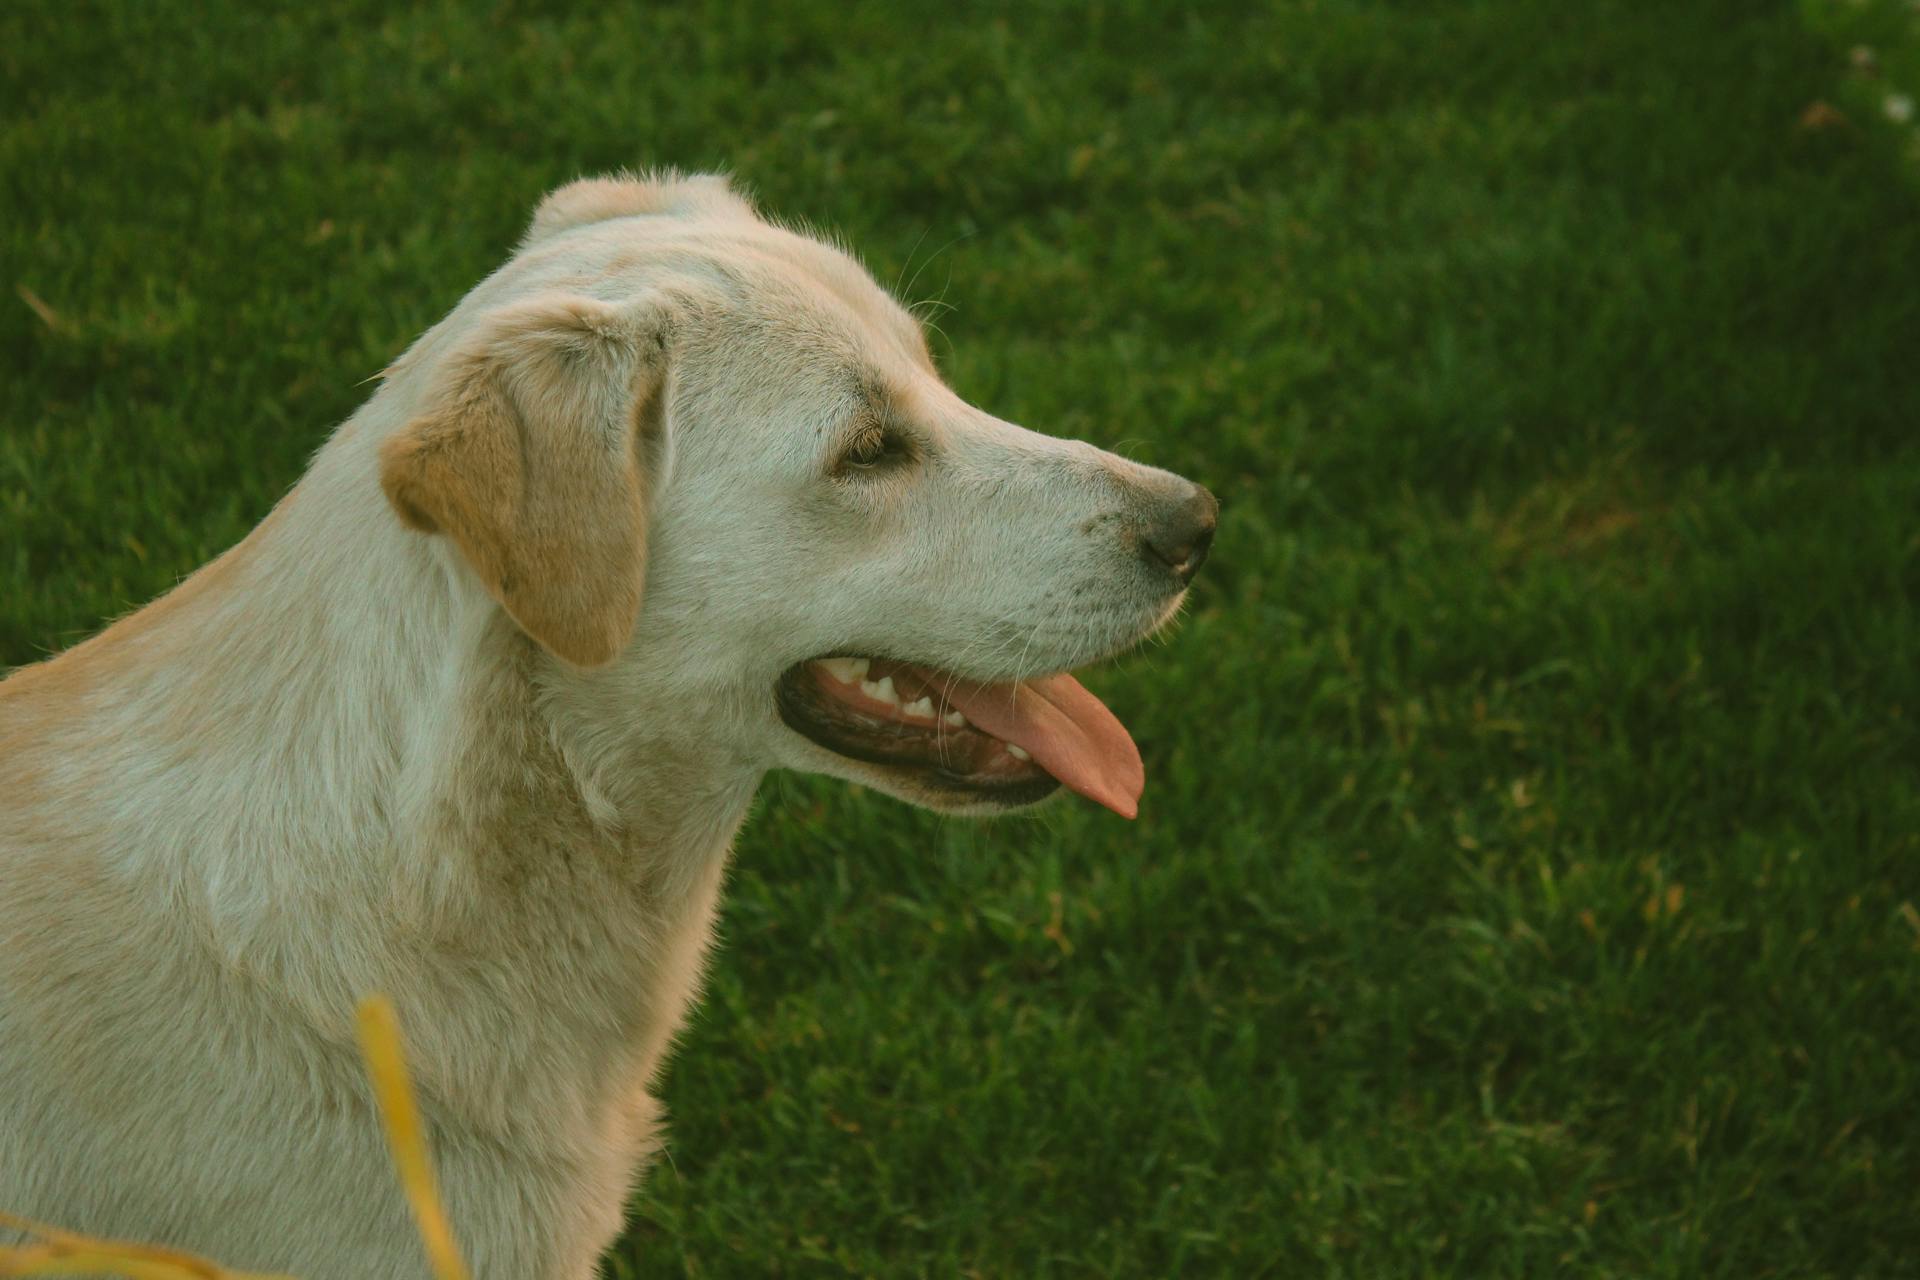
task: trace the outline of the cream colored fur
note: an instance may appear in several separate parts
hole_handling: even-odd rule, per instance
[[[580,1280],[593,1274],[659,1130],[648,1088],[697,988],[732,839],[767,768],[826,771],[939,807],[968,807],[813,745],[779,723],[770,690],[790,664],[829,653],[904,653],[987,680],[1034,676],[1104,656],[1165,620],[1179,596],[1136,566],[1135,531],[1148,512],[1190,490],[1177,478],[995,420],[958,400],[937,377],[914,322],[840,251],[765,223],[719,178],[662,176],[581,181],[545,201],[518,253],[390,368],[379,391],[327,442],[298,486],[247,539],[163,598],[72,650],[0,682],[0,1208],[89,1232],[174,1244],[241,1266],[328,1280],[422,1277],[425,1262],[387,1159],[353,1043],[353,1009],[365,992],[389,992],[403,1018],[450,1214],[476,1275],[491,1280]],[[878,411],[911,426],[921,458],[888,476],[846,478],[833,465],[847,430]]]

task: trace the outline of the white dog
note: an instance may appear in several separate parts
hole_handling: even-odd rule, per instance
[[[842,252],[764,222],[718,177],[578,181],[544,201],[517,253],[387,370],[380,390],[326,443],[299,484],[247,539],[154,604],[0,685],[0,1209],[93,1233],[182,1246],[236,1266],[327,1280],[421,1277],[425,1259],[389,1164],[354,1040],[354,1009],[367,992],[388,992],[400,1012],[454,1229],[477,1275],[492,1280],[583,1280],[620,1228],[624,1200],[659,1134],[648,1087],[697,987],[732,837],[768,768],[827,772],[941,811],[980,813],[1029,804],[1062,785],[1131,817],[1143,782],[1127,731],[1065,671],[1131,645],[1172,615],[1213,534],[1214,499],[1188,480],[1002,422],[962,402],[939,379],[915,321]]]

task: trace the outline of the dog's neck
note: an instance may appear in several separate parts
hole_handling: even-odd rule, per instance
[[[126,885],[226,972],[293,1006],[328,1039],[350,1038],[353,1005],[371,989],[395,992],[427,1086],[506,1129],[525,1089],[568,1089],[537,1062],[574,1067],[581,1107],[596,1107],[596,1080],[618,1089],[654,1068],[696,984],[729,844],[760,778],[756,768],[702,736],[704,718],[672,705],[649,707],[619,734],[581,720],[582,685],[532,646],[431,538],[401,528],[374,481],[371,446],[351,424],[321,454],[302,484],[241,544],[160,601],[71,652],[9,682],[0,729],[50,724],[40,745],[70,776],[40,780],[49,807],[77,787],[103,799],[89,808],[114,829],[86,833]],[[510,1003],[545,1010],[540,1026],[500,1027],[491,1017],[498,983],[549,984]],[[81,725],[89,752],[50,740]]]

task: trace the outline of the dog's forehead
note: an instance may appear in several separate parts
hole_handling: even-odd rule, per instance
[[[845,248],[803,232],[771,224],[752,216],[698,214],[637,216],[611,220],[533,248],[524,257],[535,274],[614,298],[677,278],[694,280],[726,299],[719,320],[732,320],[745,337],[783,338],[842,349],[847,357],[889,363],[903,359],[930,371],[931,363],[919,325]]]
[[[846,250],[812,235],[771,224],[733,204],[715,212],[699,210],[617,216],[556,231],[526,243],[504,267],[470,295],[446,330],[457,334],[465,317],[546,292],[583,294],[617,306],[657,290],[684,296],[690,338],[679,385],[733,420],[788,423],[794,450],[811,449],[806,440],[825,437],[872,399],[876,388],[909,393],[898,404],[944,399],[942,385],[918,324]]]
[[[801,233],[757,222],[733,228],[710,244],[715,263],[736,280],[739,307],[758,326],[774,331],[785,325],[810,337],[853,346],[849,354],[874,359],[888,357],[924,361],[926,348],[918,325],[845,249]],[[877,342],[884,351],[870,350]]]

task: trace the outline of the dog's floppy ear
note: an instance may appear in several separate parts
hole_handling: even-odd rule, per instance
[[[575,295],[543,297],[484,316],[477,336],[441,362],[425,410],[380,445],[380,483],[402,521],[417,530],[448,535],[491,594],[529,635],[560,658],[581,666],[605,665],[624,648],[637,619],[645,574],[647,458],[659,448],[664,425],[671,307],[664,295],[655,293],[618,306]]]

